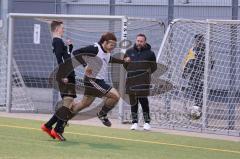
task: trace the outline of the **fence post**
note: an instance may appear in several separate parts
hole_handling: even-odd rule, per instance
[[[174,0],[168,0],[168,23],[169,25],[172,20],[173,20],[174,16]]]
[[[238,0],[232,0],[232,20],[238,20]]]

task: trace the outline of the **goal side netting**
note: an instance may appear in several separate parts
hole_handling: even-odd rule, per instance
[[[240,103],[239,99],[240,77],[239,71],[240,67],[240,21],[208,20],[199,21],[193,20],[178,19],[174,21],[169,26],[167,30],[158,55],[158,62],[165,64],[168,68],[168,72],[161,77],[174,84],[174,89],[166,94],[162,99],[155,98],[151,100],[152,104],[158,103],[153,111],[158,120],[157,124],[163,127],[209,132],[239,135],[240,127]],[[201,107],[202,117],[197,120],[193,120],[190,115],[195,106]]]

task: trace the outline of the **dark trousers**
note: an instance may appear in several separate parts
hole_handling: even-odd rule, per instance
[[[140,97],[133,95],[129,95],[130,103],[131,107],[131,111],[132,123],[138,123],[138,103],[140,102],[142,108],[143,114],[144,119],[145,123],[150,123],[150,117],[149,102],[147,97]]]
[[[201,81],[195,81],[191,83],[191,96],[194,100],[195,107],[196,106],[198,106],[202,108],[203,104],[203,89],[204,83]]]

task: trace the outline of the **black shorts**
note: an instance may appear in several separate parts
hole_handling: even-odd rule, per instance
[[[60,92],[62,98],[66,96],[75,98],[77,97],[76,94],[75,83],[76,85],[75,76],[71,76],[69,77],[68,78],[68,83],[66,84],[61,81],[58,82],[58,84]]]
[[[84,79],[84,89],[85,87],[84,95],[87,95],[97,97],[102,97],[106,95],[111,89],[112,87],[105,82],[104,80],[100,79],[90,78],[85,76]]]

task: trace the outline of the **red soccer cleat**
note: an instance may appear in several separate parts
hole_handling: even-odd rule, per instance
[[[97,116],[104,125],[108,127],[112,127],[110,126],[112,125],[110,121],[106,115],[101,115],[98,113],[97,112]]]
[[[51,131],[51,135],[53,136],[60,141],[65,141],[67,140],[63,137],[62,133],[60,133],[56,132],[53,128]]]
[[[55,136],[52,135],[51,132],[52,129],[46,127],[45,124],[42,124],[41,127],[42,131],[46,132],[51,138],[55,139]]]

